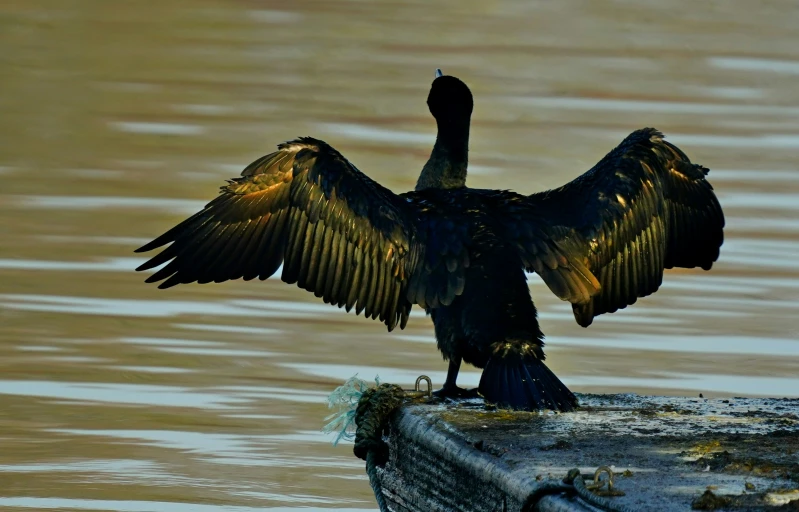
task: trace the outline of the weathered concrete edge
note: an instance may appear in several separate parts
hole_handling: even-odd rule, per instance
[[[392,418],[392,428],[399,431],[413,442],[436,454],[438,458],[442,459],[486,483],[494,485],[512,500],[524,505],[529,498],[543,489],[546,483],[537,481],[534,476],[525,475],[513,470],[499,458],[481,451],[471,444],[456,430],[439,428],[444,421],[426,413],[419,414],[419,409],[412,407],[402,407]],[[539,501],[534,509],[542,512],[571,511],[575,512],[595,510],[583,505],[581,501],[569,499],[556,495],[550,495]]]

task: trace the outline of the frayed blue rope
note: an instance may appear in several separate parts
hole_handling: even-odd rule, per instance
[[[325,418],[328,423],[321,429],[325,433],[338,433],[332,443],[334,447],[343,439],[351,442],[355,437],[355,414],[360,399],[365,391],[371,387],[371,383],[358,378],[357,374],[345,382],[342,386],[337,387],[328,397],[328,407],[339,409]],[[380,385],[379,375],[374,378],[375,385]]]

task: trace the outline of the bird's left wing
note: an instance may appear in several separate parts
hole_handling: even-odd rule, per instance
[[[718,257],[723,238],[724,215],[712,187],[706,179],[707,169],[692,163],[684,153],[675,146],[663,140],[662,134],[650,128],[634,132],[590,170],[563,187],[529,196],[508,204],[507,238],[516,245],[528,270],[537,272],[552,291],[564,300],[572,302],[574,315],[579,325],[588,326],[596,315],[616,311],[657,290],[661,282],[664,269],[677,267],[709,269]]]
[[[405,326],[411,306],[406,297],[407,283],[420,255],[413,243],[415,229],[409,203],[364,175],[333,148],[319,140],[303,138],[280,145],[279,150],[252,163],[236,178],[221,188],[221,193],[202,210],[136,251],[143,252],[171,244],[136,270],[147,270],[166,264],[148,278],[147,282],[163,281],[159,289],[192,282],[207,283],[239,279],[269,278],[283,263],[282,281],[297,284],[328,303],[364,311],[367,317],[379,318],[392,330],[397,323]]]

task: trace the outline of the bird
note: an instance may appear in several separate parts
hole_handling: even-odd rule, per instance
[[[615,312],[658,290],[665,270],[675,267],[710,269],[717,260],[723,240],[724,214],[707,176],[709,169],[695,163],[653,127],[635,130],[588,171],[561,187],[527,195],[503,189],[477,189],[466,186],[470,124],[474,97],[465,82],[437,70],[426,101],[438,127],[436,141],[413,190],[397,194],[368,177],[331,146],[319,139],[303,137],[277,145],[277,150],[252,162],[201,210],[135,251],[146,252],[167,246],[135,270],[156,270],[145,280],[163,289],[180,284],[266,279],[282,267],[282,281],[297,285],[329,304],[384,322],[389,331],[406,326],[413,305],[421,307],[432,319],[437,346],[448,365],[446,380],[436,396],[443,398],[481,397],[503,409],[568,412],[580,406],[577,398],[545,364],[544,338],[527,281],[527,272],[536,273],[557,297],[570,303],[577,323],[587,328],[598,315]],[[478,388],[469,390],[456,386],[462,361],[483,369]]]

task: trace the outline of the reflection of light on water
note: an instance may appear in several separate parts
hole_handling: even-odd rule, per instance
[[[284,11],[268,9],[254,9],[246,11],[248,18],[254,21],[265,23],[277,23],[281,24],[288,23],[295,23],[303,19],[303,14],[298,12]]]
[[[393,145],[412,144],[431,146],[435,141],[435,136],[432,132],[419,133],[402,131],[350,123],[326,123],[317,125],[317,127],[321,132],[333,133],[340,137],[346,137],[354,139],[386,143]]]
[[[163,86],[164,85],[144,82],[122,81],[93,81],[92,85],[100,89],[113,90],[128,93],[151,93],[158,92],[163,90]]]
[[[92,244],[115,245],[135,247],[139,247],[152,240],[148,237],[124,237],[102,236],[95,236],[89,235],[85,236],[51,235],[41,235],[34,237],[42,242],[53,243],[84,244]]]
[[[275,300],[247,300],[239,299],[226,301],[208,302],[165,300],[147,300],[37,295],[0,294],[0,306],[15,310],[53,312],[71,314],[104,315],[136,317],[165,317],[185,315],[210,315],[240,317],[289,319],[294,318],[316,318],[321,316],[346,314],[342,309],[321,303],[279,301]],[[426,315],[419,307],[413,309],[410,316],[420,318]]]
[[[499,167],[481,166],[483,165],[470,164],[468,167],[468,171],[470,175],[492,175],[496,176],[497,174],[502,173],[505,169]]]
[[[307,403],[322,404],[326,402],[329,393],[320,391],[305,389],[298,389],[283,387],[259,386],[223,386],[218,389],[229,392],[233,395],[250,399],[269,399],[300,403]]]
[[[179,348],[159,347],[157,350],[168,353],[191,355],[220,356],[233,357],[273,357],[281,355],[273,352],[254,350],[228,349],[214,349],[206,348],[184,347]]]
[[[42,195],[40,196],[4,196],[20,207],[46,209],[84,210],[103,209],[121,209],[158,210],[184,214],[192,214],[202,209],[207,202],[187,199],[171,198],[127,197],[107,196],[68,196]]]
[[[182,301],[147,300],[52,296],[38,295],[0,295],[3,307],[26,311],[36,311],[96,315],[107,315],[137,317],[165,317],[181,315],[212,315],[235,316],[250,316],[250,312],[222,303]]]
[[[184,113],[205,116],[219,116],[232,114],[236,110],[232,107],[227,105],[203,104],[175,104],[171,106],[173,110]]]
[[[206,132],[204,127],[197,125],[170,123],[144,122],[110,122],[109,127],[115,130],[128,133],[141,134],[164,135],[170,135],[193,136],[200,135]]]
[[[124,177],[125,172],[120,170],[98,169],[66,169],[62,171],[64,175],[69,175],[83,178],[116,180]]]
[[[758,239],[732,238],[724,242],[722,249],[722,260],[725,264],[743,266],[747,268],[759,268],[795,270],[799,267],[799,262],[796,257],[799,253],[799,242],[787,240],[772,240]]]
[[[146,373],[161,374],[184,373],[189,373],[197,371],[192,369],[172,367],[156,366],[113,366],[112,368],[123,372]]]
[[[123,500],[115,500],[59,498],[15,497],[11,498],[0,498],[0,506],[39,509],[61,509],[68,508],[82,510],[129,512],[297,512],[297,507],[291,506],[281,507],[230,505],[218,505],[193,503]],[[364,512],[365,508],[343,508],[337,507],[329,510],[337,512]],[[286,502],[291,502],[290,496],[274,494],[275,498]],[[341,500],[325,499],[322,503],[337,503]],[[316,510],[328,510],[321,507],[315,507]],[[361,502],[358,500],[346,500],[350,502]]]
[[[99,459],[74,460],[40,463],[10,464],[0,465],[0,473],[34,474],[39,473],[68,473],[72,478],[79,476],[95,483],[102,481],[118,484],[122,482],[126,483],[150,485],[167,482],[177,485],[186,484],[200,484],[199,479],[190,478],[167,471],[167,465],[147,460],[121,459]]]
[[[310,468],[333,467],[346,467],[359,468],[363,465],[351,458],[295,455],[280,454],[275,449],[289,441],[293,443],[328,443],[331,439],[331,435],[306,431],[300,431],[295,433],[263,435],[259,434],[233,434],[169,430],[51,429],[50,432],[65,435],[111,437],[139,443],[150,446],[183,451],[210,463],[255,466]]]
[[[130,272],[145,261],[144,259],[131,257],[117,257],[113,258],[106,258],[96,261],[68,261],[46,260],[16,259],[0,259],[0,269],[5,270],[42,270],[65,271],[93,271]]]
[[[0,380],[0,394],[92,402],[145,405],[154,405],[166,407],[193,407],[215,409],[230,409],[250,403],[254,400],[276,400],[285,402],[322,404],[326,402],[328,392],[305,389],[268,386],[216,386],[212,388],[193,388],[177,386],[142,384],[51,381]],[[144,366],[141,370],[152,372],[153,368]]]
[[[547,338],[548,346],[550,350],[565,346],[598,349],[606,348],[647,351],[663,351],[671,353],[717,353],[747,355],[767,355],[782,356],[793,353],[799,354],[799,340],[742,336],[708,336],[641,334],[643,335],[617,334],[612,338],[551,336]]]
[[[306,508],[308,504],[329,504],[333,502],[328,498],[313,496],[302,494],[291,494],[291,495],[249,490],[237,491],[235,495],[240,496],[256,498],[298,504],[306,504],[290,510],[295,511]],[[359,503],[368,504],[366,500],[350,499],[336,500],[342,503]],[[362,475],[359,479],[368,482],[368,476]],[[328,510],[324,508],[313,507],[313,510]],[[328,509],[332,512],[336,512],[341,509]],[[355,467],[345,463],[344,467]],[[275,510],[268,507],[264,510]],[[364,512],[370,509],[359,509]]]
[[[584,376],[574,376],[562,380],[569,385],[591,387],[619,387],[627,389],[636,388],[674,389],[696,390],[698,392],[709,392],[739,394],[743,396],[751,396],[755,395],[775,397],[792,397],[799,396],[799,378],[758,376],[703,374],[659,373],[649,377],[642,378],[626,377]]]
[[[283,415],[261,414],[224,414],[225,417],[230,418],[252,419],[263,420],[275,420],[292,419],[292,416]]]
[[[184,387],[159,385],[50,381],[2,380],[0,384],[0,394],[46,398],[88,401],[123,404],[152,405],[171,407],[226,408],[239,404],[247,403],[249,401],[242,398],[219,394],[208,391],[199,391]]]
[[[791,233],[799,231],[799,219],[781,218],[772,218],[766,217],[754,216],[752,217],[727,217],[727,224],[725,227],[725,231],[755,230],[760,232]]]
[[[763,98],[766,94],[764,89],[751,87],[727,87],[697,86],[687,85],[683,87],[685,90],[695,92],[702,95],[717,98],[740,99],[756,99]]]
[[[226,348],[229,344],[221,342],[175,339],[159,338],[131,337],[133,338],[119,338],[121,342],[141,345],[150,346],[157,350],[169,353],[193,355],[223,356],[232,357],[274,357],[281,354],[264,350],[246,350],[230,348]]]
[[[337,434],[333,432],[329,433],[325,433],[321,431],[307,430],[309,431],[299,431],[287,434],[271,434],[268,436],[271,440],[285,442],[319,443],[326,444],[331,442],[335,438]],[[339,444],[352,444],[351,440],[342,439]]]
[[[222,347],[227,345],[226,343],[213,341],[195,340],[147,337],[127,337],[125,338],[120,338],[119,341],[125,343],[145,345],[152,345],[161,347],[178,346],[183,347],[187,346],[200,347]]]
[[[708,62],[711,66],[722,69],[740,70],[744,71],[763,72],[763,71],[777,73],[793,75],[799,75],[799,61],[771,59],[762,59],[746,57],[709,57]]]
[[[746,192],[719,193],[719,201],[724,208],[743,208],[764,209],[785,211],[786,210],[799,210],[799,194],[793,193],[768,193]]]
[[[436,339],[432,333],[428,335],[418,335],[398,334],[394,334],[394,337],[398,339],[411,342],[428,343],[436,343]]]
[[[17,346],[16,349],[21,351],[38,352],[59,352],[65,349],[61,347],[47,346],[41,346],[27,345],[25,346]]]
[[[0,295],[0,304],[7,308],[30,311],[41,311],[78,314],[150,317],[166,317],[184,315],[212,315],[242,317],[256,316],[277,318],[307,318],[327,314],[341,314],[336,308],[323,304],[275,301],[248,301],[240,300],[209,302],[166,300],[148,300],[53,296],[41,295]]]
[[[515,103],[540,108],[548,108],[577,110],[623,111],[668,114],[710,114],[714,115],[733,114],[739,115],[743,114],[762,115],[794,116],[799,115],[799,108],[769,105],[722,104],[718,103],[655,101],[649,101],[617,99],[555,96],[557,97],[521,97],[513,99]]]
[[[748,170],[738,169],[734,170],[722,169],[711,169],[709,177],[712,182],[731,181],[737,182],[742,181],[760,183],[774,183],[778,184],[786,182],[792,182],[799,181],[799,170]],[[776,192],[775,195],[780,195],[780,192]]]
[[[283,330],[274,328],[241,326],[235,325],[222,325],[200,324],[174,324],[174,327],[181,329],[194,330],[198,330],[210,332],[220,332],[228,334],[232,333],[271,336],[284,332]]]
[[[16,464],[8,464],[0,465],[0,472],[28,473],[45,472],[74,472],[109,473],[116,473],[139,472],[139,475],[162,478],[166,475],[162,473],[157,475],[153,473],[160,473],[161,465],[150,461],[126,459],[113,459],[109,460],[97,459],[56,463]]]
[[[729,311],[744,311],[750,314],[757,314],[757,310],[752,307],[767,308],[773,311],[780,310],[783,314],[787,314],[792,310],[796,311],[799,307],[799,302],[780,299],[769,299],[758,297],[734,297],[714,296],[712,300],[715,306],[723,308]],[[688,303],[692,303],[692,307],[697,307],[694,305],[700,305],[704,306],[709,301],[708,297],[694,296],[683,296],[678,300]]]
[[[756,277],[740,276],[720,276],[705,272],[692,275],[668,275],[669,279],[665,280],[661,286],[662,289],[676,289],[713,291],[740,294],[765,293],[777,289],[799,290],[799,278],[760,276]]]
[[[82,429],[50,429],[53,433],[83,436],[98,436],[132,440],[155,446],[172,449],[183,450],[202,455],[213,455],[217,456],[251,458],[264,456],[264,454],[257,452],[258,448],[267,449],[272,443],[268,443],[266,436],[183,431],[173,430],[126,430]]]
[[[611,324],[642,325],[650,326],[679,324],[680,320],[676,318],[656,317],[652,317],[648,311],[628,308],[622,309],[620,314],[608,314],[601,317],[601,322]],[[551,320],[557,320],[571,322],[575,321],[571,305],[567,303],[562,303],[539,309],[539,321],[544,322]]]

